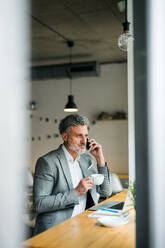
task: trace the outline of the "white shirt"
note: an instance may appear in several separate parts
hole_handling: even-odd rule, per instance
[[[70,153],[67,150],[63,144],[62,147],[62,148],[66,157],[68,163],[71,176],[73,185],[74,189],[75,188],[77,187],[80,181],[83,177],[81,169],[78,162],[79,157],[78,157],[74,160]],[[87,194],[85,194],[78,197],[79,199],[79,204],[75,205],[73,211],[71,218],[77,215],[85,210],[87,198]]]

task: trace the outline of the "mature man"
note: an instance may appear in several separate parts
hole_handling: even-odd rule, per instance
[[[98,171],[92,163],[92,157],[86,153],[86,145],[88,134],[88,120],[86,117],[79,115],[69,115],[60,122],[59,130],[63,140],[63,144],[56,150],[54,150],[39,158],[36,165],[34,180],[34,206],[35,210],[38,214],[35,227],[34,234],[37,234],[74,216],[80,213],[93,205],[98,203],[98,196],[97,192],[106,197],[112,194],[111,183],[109,170],[104,158],[101,145],[98,144],[94,139],[90,139],[90,154],[96,159]],[[101,186],[95,186],[90,176],[95,173],[100,173],[104,175],[104,180]]]

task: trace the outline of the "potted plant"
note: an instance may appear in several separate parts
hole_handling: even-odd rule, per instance
[[[128,188],[130,193],[131,199],[135,209],[136,211],[136,182],[135,181],[131,184],[129,184],[129,188]]]

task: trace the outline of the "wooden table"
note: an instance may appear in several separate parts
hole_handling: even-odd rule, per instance
[[[135,248],[135,215],[134,210],[131,211],[130,222],[127,224],[120,227],[112,228],[102,226],[97,224],[97,220],[93,218],[88,218],[88,214],[92,213],[92,211],[86,210],[86,211],[77,216],[66,221],[38,235],[22,243],[22,247],[41,248],[73,248],[75,247],[82,248]],[[105,202],[112,200],[113,201],[124,201],[126,196],[126,190],[104,201]]]
[[[128,174],[118,174],[116,175],[120,178],[118,179],[128,179],[128,177],[129,179]]]

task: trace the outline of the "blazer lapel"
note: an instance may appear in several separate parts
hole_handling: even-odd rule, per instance
[[[89,176],[88,169],[88,164],[85,162],[83,157],[80,157],[79,162],[80,167],[82,171],[83,177],[85,177]]]
[[[73,185],[71,176],[68,163],[61,145],[58,150],[58,156],[61,167],[62,168],[65,179],[67,182],[70,189],[73,189]]]
[[[86,177],[91,175],[91,173],[89,169],[87,168],[91,168],[90,167],[86,161],[85,161],[83,157],[80,157],[79,162],[79,164],[83,174],[83,177]],[[96,191],[94,186],[93,188],[88,191],[90,192],[93,202],[93,204],[97,204],[96,197]]]

